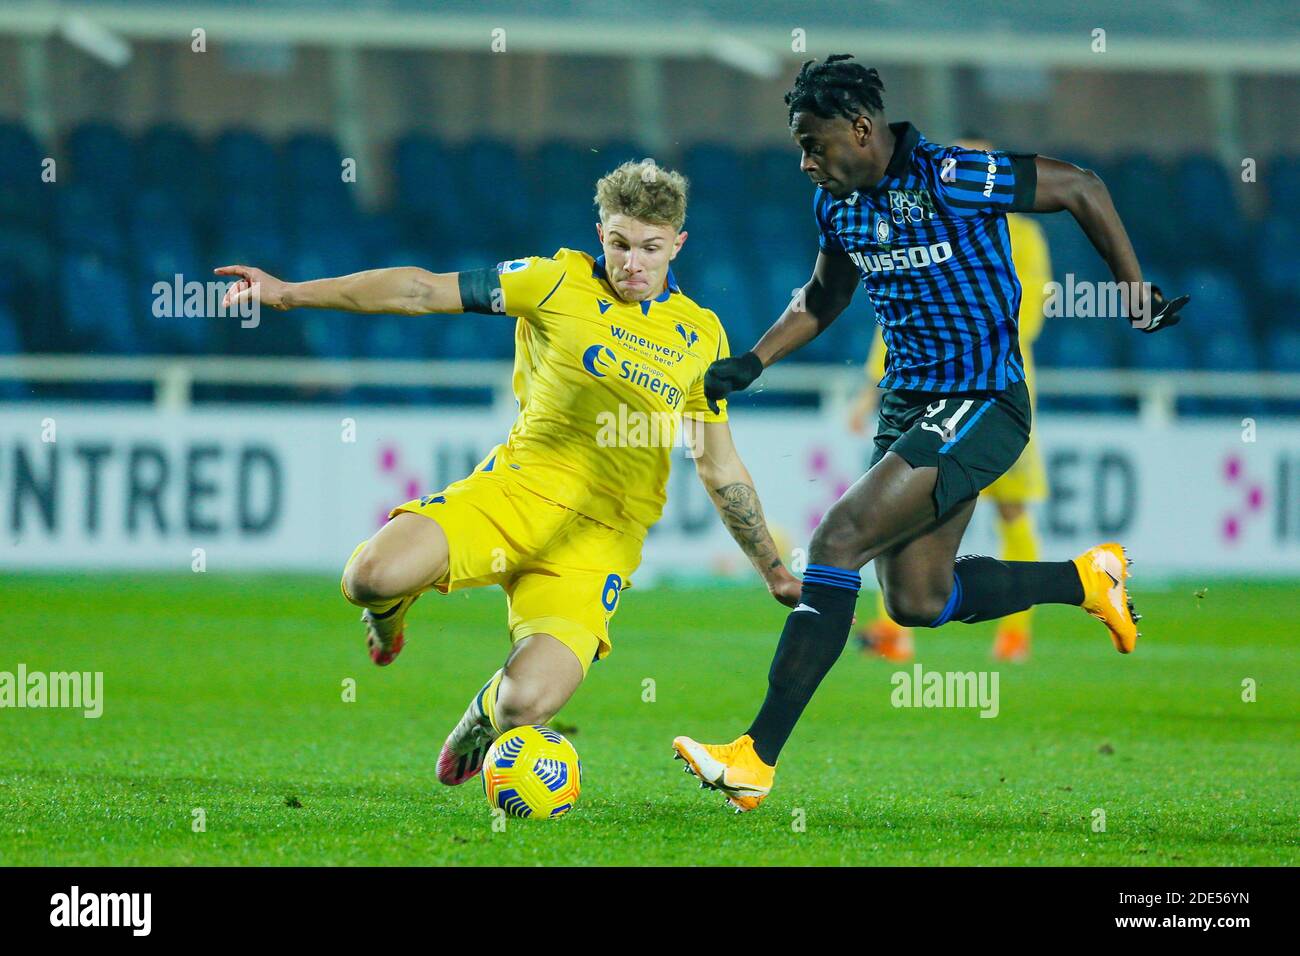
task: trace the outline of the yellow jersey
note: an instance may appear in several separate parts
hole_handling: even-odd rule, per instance
[[[683,294],[669,269],[664,292],[643,302],[623,302],[607,281],[603,261],[572,249],[560,249],[552,257],[531,257],[504,262],[497,266],[505,313],[516,318],[513,388],[520,412],[505,443],[494,450],[492,469],[511,469],[518,483],[539,495],[641,540],[660,517],[665,499],[672,446],[680,441],[680,418],[726,422],[725,402],[717,415],[707,408],[702,381],[710,362],[729,355],[728,341],[718,317]]]
[[[1011,246],[1013,266],[1022,286],[1021,302],[1017,318],[1020,347],[1024,363],[1027,384],[1032,391],[1033,375],[1031,347],[1041,330],[1047,292],[1046,287],[1052,280],[1050,260],[1046,238],[1040,225],[1029,215],[1011,213],[1006,216]],[[867,373],[877,383],[884,376],[886,353],[881,330],[877,327],[867,362]]]

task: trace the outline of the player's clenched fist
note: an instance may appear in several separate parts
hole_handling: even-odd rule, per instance
[[[214,269],[214,274],[236,276],[238,280],[228,288],[223,298],[222,305],[224,309],[230,309],[243,301],[256,300],[265,306],[279,310],[291,308],[284,297],[289,284],[259,269],[242,265],[231,265]]]
[[[717,360],[710,365],[705,374],[704,383],[705,396],[710,409],[716,414],[719,410],[718,401],[726,398],[731,392],[745,390],[762,372],[764,367],[762,362],[754,352],[750,351],[740,356]]]

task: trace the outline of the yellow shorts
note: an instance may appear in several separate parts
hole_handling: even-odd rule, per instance
[[[1032,436],[1015,464],[981,492],[982,496],[998,503],[1033,503],[1043,501],[1047,496],[1047,485],[1044,464]]]
[[[512,643],[536,633],[549,633],[574,651],[585,673],[591,662],[610,653],[609,622],[617,608],[621,590],[631,586],[630,577],[641,561],[641,541],[523,488],[507,473],[492,471],[491,459],[468,477],[449,486],[440,493],[421,497],[395,508],[389,517],[405,512],[423,515],[437,521],[447,535],[450,551],[448,572],[434,587],[441,593],[499,584],[508,597],[508,625]]]

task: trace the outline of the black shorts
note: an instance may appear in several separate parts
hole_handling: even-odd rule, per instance
[[[976,391],[944,394],[909,390],[888,390],[882,398],[870,466],[874,466],[888,450],[897,453],[913,467],[938,467],[934,499],[937,519],[946,517],[956,506],[975,497],[1017,462],[1029,439],[1032,416],[1027,386],[1023,381],[1000,391]]]

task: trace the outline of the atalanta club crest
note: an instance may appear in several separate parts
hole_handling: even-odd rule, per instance
[[[888,219],[882,217],[877,219],[876,223],[875,232],[876,238],[879,243],[888,243],[890,238],[890,225]]]

